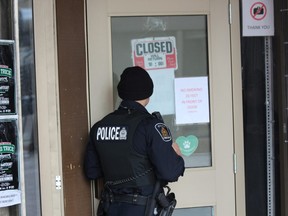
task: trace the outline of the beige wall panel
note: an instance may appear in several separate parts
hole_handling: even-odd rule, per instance
[[[39,142],[41,191],[41,196],[42,212],[43,216],[58,216],[63,215],[63,195],[62,190],[56,190],[55,185],[55,176],[62,176],[61,163],[61,156],[59,112],[58,83],[57,54],[56,44],[55,11],[54,1],[36,1],[34,3],[34,19],[35,41],[35,57],[36,71],[37,93],[38,132]]]

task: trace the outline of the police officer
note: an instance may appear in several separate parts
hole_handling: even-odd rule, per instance
[[[121,216],[144,216],[149,206],[149,197],[151,198],[156,181],[160,180],[162,185],[177,181],[179,176],[183,176],[184,172],[184,162],[177,144],[173,143],[170,131],[166,126],[161,118],[148,113],[145,107],[149,102],[149,99],[153,92],[153,82],[148,73],[141,67],[136,66],[126,68],[121,75],[119,84],[117,85],[118,94],[122,101],[118,109],[106,116],[92,127],[90,134],[90,138],[86,150],[84,164],[86,176],[91,180],[103,178],[104,184],[104,189],[98,209],[98,215]]]

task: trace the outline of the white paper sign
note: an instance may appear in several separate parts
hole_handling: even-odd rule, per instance
[[[274,34],[274,10],[273,1],[271,0],[263,0],[259,1],[255,0],[242,0],[242,4],[243,32],[243,36],[273,36]]]
[[[205,123],[210,122],[209,117],[209,104],[208,83],[208,79],[205,75],[205,77],[178,78],[175,79],[175,96],[176,118],[176,124],[186,124],[201,123]]]
[[[19,190],[6,190],[4,191],[0,191],[0,208],[15,205],[21,203],[21,191]]]
[[[149,103],[146,107],[147,110],[151,113],[155,111],[158,111],[163,115],[175,114],[174,103],[174,69],[164,69],[162,70],[155,70],[147,71],[152,79],[153,81],[154,86],[154,90]]]

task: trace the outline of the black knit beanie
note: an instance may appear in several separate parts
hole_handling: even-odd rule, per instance
[[[124,70],[120,77],[120,81],[117,87],[119,97],[124,100],[140,100],[148,98],[152,95],[153,91],[153,82],[147,71],[142,68],[138,66],[133,66],[135,67],[129,67]]]

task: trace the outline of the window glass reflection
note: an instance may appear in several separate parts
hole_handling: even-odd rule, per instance
[[[12,34],[13,24],[13,13],[12,8],[13,1],[1,0],[0,1],[0,39],[4,40],[12,40],[13,38]]]
[[[20,65],[21,87],[22,117],[23,138],[24,160],[25,189],[26,211],[26,215],[41,215],[40,200],[39,171],[38,156],[39,158],[38,151],[37,126],[36,103],[35,96],[36,92],[35,83],[35,74],[34,51],[33,19],[32,0],[19,0],[19,10],[18,14],[19,18],[19,32],[20,54]]]

